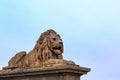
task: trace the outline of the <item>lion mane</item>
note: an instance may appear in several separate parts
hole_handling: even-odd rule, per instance
[[[37,66],[40,65],[38,66],[44,65],[44,62],[49,59],[63,59],[62,55],[63,51],[63,45],[62,40],[58,34],[53,30],[47,30],[46,32],[42,33],[39,39],[38,39],[36,44],[34,48],[28,55],[28,65],[33,66]],[[57,40],[54,40],[55,39]]]
[[[58,54],[62,54],[63,52],[63,44],[61,44],[62,42],[62,41],[59,35],[53,30],[49,30],[46,32],[42,33],[36,44],[34,50],[36,54],[37,52],[37,55],[41,62],[42,61],[50,59],[62,59],[62,56]],[[56,44],[56,45],[60,43],[61,45],[58,47],[61,47],[61,52],[59,53],[55,52],[57,53],[53,52],[53,45],[52,47],[53,43],[52,45],[51,40],[52,36],[54,36],[53,39],[57,38],[55,39],[57,39],[58,36],[58,40],[56,42],[59,42],[57,43]],[[55,40],[54,42],[55,44]]]
[[[35,67],[39,67],[44,66],[44,62],[50,59],[63,59],[62,55],[63,51],[63,43],[61,38],[54,30],[50,29],[50,30],[45,31],[47,32],[43,32],[37,41],[34,48],[33,48],[27,55],[25,51],[20,52],[18,53],[13,57],[11,59],[8,63],[8,66],[3,68],[4,69],[11,69],[22,68],[26,68],[30,67],[34,68]]]

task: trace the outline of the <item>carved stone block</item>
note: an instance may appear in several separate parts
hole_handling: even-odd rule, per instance
[[[1,74],[0,75],[0,80],[80,80],[80,77],[84,74],[88,74],[86,73],[90,71],[90,70],[89,68],[81,67],[80,67],[76,65],[77,66],[67,65],[69,66],[65,65],[67,66],[52,67],[40,68],[29,69],[21,70],[17,70],[5,72]]]

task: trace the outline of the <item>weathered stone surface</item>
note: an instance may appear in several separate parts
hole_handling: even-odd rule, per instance
[[[37,68],[42,67],[44,66],[44,62],[47,60],[52,59],[63,59],[62,55],[63,51],[63,43],[61,37],[53,30],[47,30],[46,32],[42,33],[40,37],[37,41],[37,43],[36,43],[34,48],[32,49],[27,55],[25,51],[20,52],[15,55],[9,62],[7,67],[3,67],[3,70],[10,70],[10,69],[12,70],[20,68],[20,69],[31,68]]]
[[[91,70],[88,68],[82,67],[78,65],[77,65],[72,61],[70,61],[64,60],[62,55],[63,51],[63,43],[61,37],[53,30],[49,30],[41,34],[40,38],[37,41],[34,48],[27,54],[25,51],[22,51],[18,53],[13,57],[11,59],[8,63],[8,66],[2,68],[4,69],[0,71],[0,80],[80,80],[80,76],[84,74],[85,74]]]
[[[81,67],[73,65],[66,65],[66,66],[50,67],[41,68],[25,69],[21,70],[21,69],[5,72],[1,73],[3,74],[0,73],[0,80],[80,80],[80,76],[84,74],[85,74],[91,70],[88,68]]]
[[[74,66],[78,66],[72,61],[69,61],[61,59],[48,59],[50,60],[46,60],[44,64],[44,67],[57,67],[70,65]]]

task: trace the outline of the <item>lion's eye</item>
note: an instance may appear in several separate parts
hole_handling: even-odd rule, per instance
[[[53,38],[54,42],[56,39],[57,38]]]

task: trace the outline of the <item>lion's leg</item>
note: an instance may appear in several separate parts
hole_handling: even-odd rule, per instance
[[[62,55],[58,55],[58,59],[63,59],[63,55],[61,54]]]

